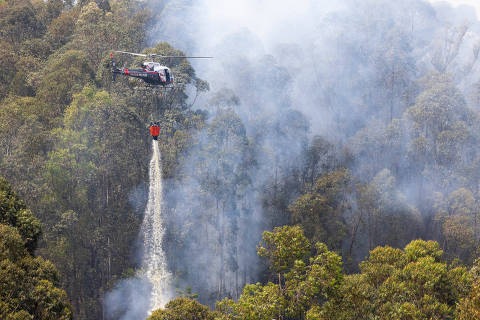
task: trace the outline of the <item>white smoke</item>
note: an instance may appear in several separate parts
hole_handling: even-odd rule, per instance
[[[382,76],[399,65],[406,67],[402,72],[407,87],[434,67],[435,59],[455,55],[445,68],[454,74],[458,84],[466,82],[471,85],[479,79],[478,64],[470,59],[478,38],[475,16],[464,16],[465,6],[455,10],[444,4],[434,8],[428,1],[416,0],[393,1],[383,0],[342,0],[338,1],[316,0],[252,0],[234,1],[212,0],[166,0],[158,7],[157,24],[151,31],[151,45],[164,40],[190,55],[214,55],[214,60],[190,60],[198,77],[209,81],[212,95],[198,99],[194,108],[204,108],[215,113],[217,106],[208,103],[209,99],[224,88],[230,89],[239,99],[240,103],[233,107],[242,120],[249,138],[256,143],[256,165],[248,169],[253,181],[244,199],[253,212],[238,220],[238,234],[249,235],[248,247],[234,252],[249,252],[245,255],[239,254],[238,259],[254,263],[255,242],[260,236],[264,221],[259,194],[265,183],[273,178],[282,180],[281,173],[300,164],[299,156],[307,135],[320,135],[341,149],[342,144],[369,124],[377,122],[387,124],[393,118],[400,118],[413,101],[404,101],[404,94],[388,89]],[[218,260],[214,252],[192,239],[203,237],[200,229],[185,245],[185,252],[193,252],[184,263],[189,271],[187,285],[214,287],[219,272],[212,262]],[[456,28],[468,17],[469,32],[459,47],[459,52],[444,52],[443,44],[456,41]],[[191,181],[170,192],[193,198],[193,204],[202,196],[194,176]],[[178,226],[190,224],[189,217],[197,218],[203,214],[201,205],[187,208],[174,207],[185,220],[177,221]],[[184,162],[184,173],[193,174],[200,159],[192,152]],[[256,278],[256,267],[252,273],[244,276],[247,282]],[[210,239],[216,239],[218,230],[212,228]],[[471,66],[467,75],[465,66]],[[464,91],[470,90],[466,84]]]
[[[253,114],[260,112],[276,113],[282,103],[307,115],[311,122],[313,134],[335,137],[353,134],[349,132],[336,133],[336,122],[343,120],[364,122],[367,115],[360,110],[365,95],[369,94],[362,85],[372,81],[378,67],[378,54],[392,47],[397,40],[411,47],[411,56],[415,58],[418,75],[431,68],[432,53],[440,49],[439,45],[452,40],[447,38],[452,29],[467,25],[469,29],[459,56],[451,62],[449,72],[462,73],[455,76],[460,83],[466,76],[471,84],[480,77],[472,64],[472,51],[478,43],[480,31],[474,8],[465,5],[454,9],[446,2],[435,3],[435,9],[429,2],[420,0],[389,1],[385,0],[342,0],[338,1],[316,0],[261,0],[228,1],[214,0],[169,0],[158,14],[158,22],[151,32],[151,43],[166,41],[192,55],[214,55],[213,61],[191,60],[199,77],[209,82],[213,93],[224,87],[233,89],[243,103],[236,110],[243,119],[251,118]],[[197,107],[205,107],[200,99]],[[467,76],[465,69],[470,69]]]
[[[104,312],[106,319],[125,320],[145,319],[148,315],[148,311],[150,307],[151,284],[147,279],[139,277],[124,279],[118,282],[113,290],[106,294],[104,304]]]

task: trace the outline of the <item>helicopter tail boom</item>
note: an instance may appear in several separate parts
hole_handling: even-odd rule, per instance
[[[117,73],[119,73],[119,71],[116,67],[115,59],[114,58],[113,53],[110,54],[112,65],[113,80],[111,81],[115,82],[116,80]]]

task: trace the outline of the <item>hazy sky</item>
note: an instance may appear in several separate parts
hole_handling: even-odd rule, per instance
[[[446,2],[450,3],[455,6],[461,5],[465,4],[470,5],[476,8],[477,17],[479,17],[480,15],[480,0],[429,0],[432,2]]]

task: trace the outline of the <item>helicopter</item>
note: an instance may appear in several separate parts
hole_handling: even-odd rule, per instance
[[[144,57],[153,59],[150,61],[146,61],[142,63],[142,69],[117,69],[113,53],[110,54],[112,62],[113,81],[115,81],[117,73],[118,74],[138,78],[151,85],[160,85],[164,87],[173,87],[174,83],[174,76],[169,67],[163,66],[159,63],[154,61],[155,58],[184,58],[207,59],[213,58],[214,57],[198,56],[166,56],[155,54],[146,54],[134,53],[123,51],[113,51],[118,53]]]

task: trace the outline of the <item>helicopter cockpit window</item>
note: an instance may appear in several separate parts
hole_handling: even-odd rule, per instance
[[[146,69],[149,71],[154,71],[154,64],[150,62],[151,63],[147,63],[146,65]]]
[[[160,72],[162,68],[159,63],[155,63],[154,66],[154,71],[156,72]]]

